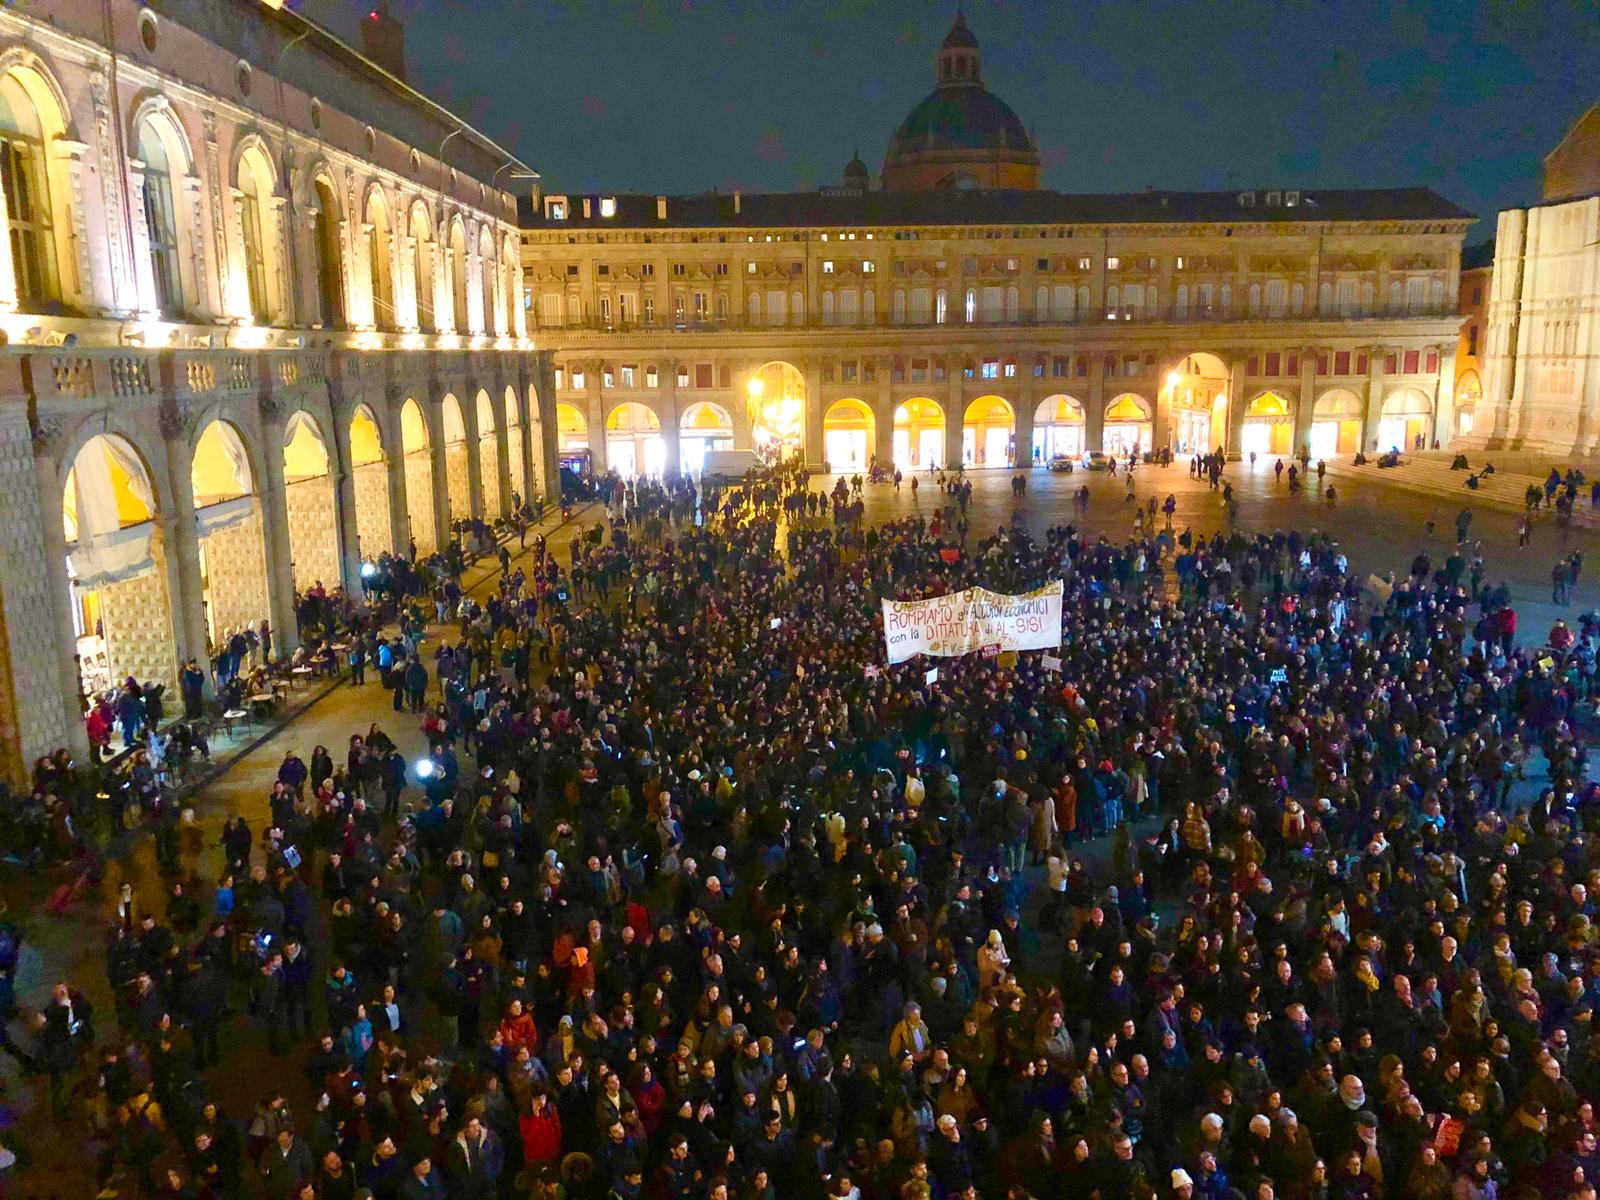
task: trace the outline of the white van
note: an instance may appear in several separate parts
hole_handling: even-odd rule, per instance
[[[758,469],[761,464],[753,450],[708,450],[704,456],[701,472],[702,479],[711,482],[729,482],[741,480],[748,472]]]

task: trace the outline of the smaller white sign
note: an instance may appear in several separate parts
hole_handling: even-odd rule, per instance
[[[1060,672],[1062,668],[1062,660],[1057,657],[1049,655],[1043,655],[1041,661],[1043,667],[1047,670],[1055,672]]]
[[[924,679],[925,685],[931,686],[937,682],[939,677],[939,668],[931,668],[925,672]]]

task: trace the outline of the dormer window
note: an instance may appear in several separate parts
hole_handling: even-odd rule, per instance
[[[617,207],[617,202],[615,196],[608,196],[600,198],[600,214],[602,218],[612,218],[616,215]]]

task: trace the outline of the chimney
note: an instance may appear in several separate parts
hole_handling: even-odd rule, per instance
[[[388,0],[370,0],[370,6],[361,24],[363,52],[368,59],[403,82],[406,78],[404,39],[404,25],[389,12]]]
[[[737,217],[741,212],[741,193],[737,189],[734,193],[733,202],[734,213]]]
[[[667,221],[667,196],[658,194],[655,198],[657,220],[662,221]]]

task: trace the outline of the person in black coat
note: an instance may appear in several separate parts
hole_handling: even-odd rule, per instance
[[[59,1117],[66,1114],[66,1079],[75,1067],[81,1046],[93,1043],[92,1007],[82,993],[62,982],[53,989],[52,998],[41,1013],[40,1059],[50,1078],[50,1096],[53,1110]]]

